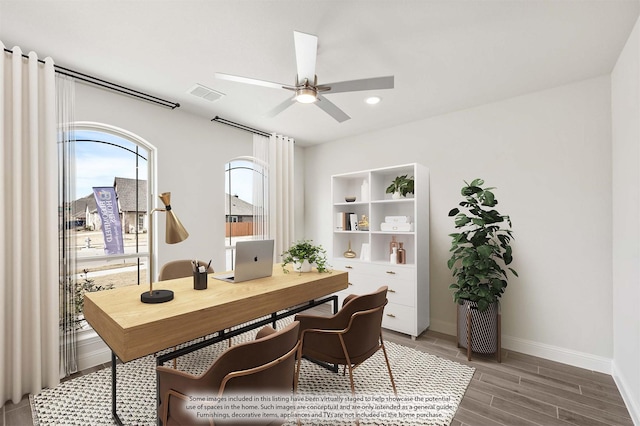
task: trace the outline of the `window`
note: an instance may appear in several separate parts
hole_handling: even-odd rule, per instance
[[[234,268],[235,250],[236,241],[268,238],[268,228],[263,225],[265,217],[262,213],[264,211],[267,191],[267,180],[264,168],[260,165],[260,161],[252,157],[239,157],[226,164],[225,169],[225,242],[227,255],[226,260],[226,269],[230,270]]]
[[[66,178],[75,195],[71,201],[70,216],[64,230],[68,244],[66,255],[74,266],[66,273],[75,275],[72,280],[75,284],[75,313],[82,319],[83,292],[147,283],[147,264],[148,256],[147,233],[147,209],[152,179],[153,164],[154,148],[143,140],[132,134],[108,126],[78,124],[75,129],[72,139],[73,148]],[[111,234],[104,231],[101,214],[94,195],[93,187],[107,187],[115,192],[117,201],[115,208],[121,232],[113,234],[122,242],[121,251],[115,254],[108,254],[107,244],[111,239]]]

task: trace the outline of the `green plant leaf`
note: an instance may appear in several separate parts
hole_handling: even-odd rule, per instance
[[[477,248],[477,250],[480,255],[481,256],[486,258],[490,256],[493,252],[493,248],[491,246],[487,245],[482,245]]]
[[[463,214],[458,214],[460,215],[456,216],[455,223],[456,227],[460,227],[465,225],[471,221],[471,219],[465,215]]]
[[[483,205],[492,207],[496,204],[495,197],[495,195],[490,191],[485,189],[481,194],[482,199],[482,203]]]
[[[471,196],[478,193],[482,191],[481,187],[476,186],[473,185],[462,188],[461,193],[464,196]]]
[[[455,209],[451,209],[448,214],[449,217],[457,215],[459,213],[459,209],[457,208],[453,208]]]
[[[477,302],[478,310],[482,312],[487,310],[489,306],[489,303],[484,299],[479,299]]]
[[[452,269],[457,260],[457,259],[453,257],[449,259],[447,263],[448,267],[448,269]]]

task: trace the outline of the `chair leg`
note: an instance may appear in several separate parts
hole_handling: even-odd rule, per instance
[[[392,385],[393,390],[395,395],[397,396],[397,391],[395,383],[390,366],[390,362],[389,361],[384,343],[381,334],[380,339],[381,345],[385,359],[387,366],[389,375]]]
[[[302,342],[300,341],[298,342],[297,361],[297,365],[295,369],[293,390],[295,394],[297,390],[299,379],[299,375],[301,366],[302,352]]]
[[[344,342],[342,335],[338,335],[345,357],[346,360],[346,364],[349,370],[350,382],[351,389],[352,393],[352,395],[355,395],[355,389],[353,377],[353,370],[349,355]]]

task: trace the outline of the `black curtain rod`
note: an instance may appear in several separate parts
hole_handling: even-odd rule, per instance
[[[224,119],[216,115],[211,121],[215,121],[216,122],[234,127],[249,132],[267,137],[272,136],[269,133],[256,129],[246,126],[242,124],[233,122],[229,120]]]
[[[91,84],[117,92],[153,103],[173,109],[180,107],[179,103],[169,101],[132,89],[86,74],[67,68],[54,64],[54,68],[55,72]],[[4,51],[8,53],[12,53],[14,51],[4,48]],[[38,62],[45,64],[44,60],[38,59]],[[28,55],[22,54],[22,57],[28,58]]]

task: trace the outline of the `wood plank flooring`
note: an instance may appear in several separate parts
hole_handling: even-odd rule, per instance
[[[414,341],[405,335],[385,330],[384,339],[475,367],[476,371],[452,423],[453,426],[470,426],[565,425],[593,426],[612,425],[634,425],[611,376],[503,349],[502,363],[497,363],[494,357],[474,354],[471,362],[466,361],[466,353],[457,348],[455,337],[428,331]],[[7,403],[2,409],[0,426],[21,426],[32,425],[31,411],[28,396],[18,404]],[[78,374],[85,374],[109,365],[103,365]]]
[[[497,363],[494,356],[472,355],[472,362],[467,361],[466,350],[457,348],[456,337],[428,331],[413,341],[407,336],[386,330],[383,334],[386,340],[401,344],[461,363],[475,367],[476,371],[452,423],[453,426],[534,425],[546,426],[557,425],[601,426],[606,425],[634,425],[614,381],[611,376],[503,349],[501,363]]]

